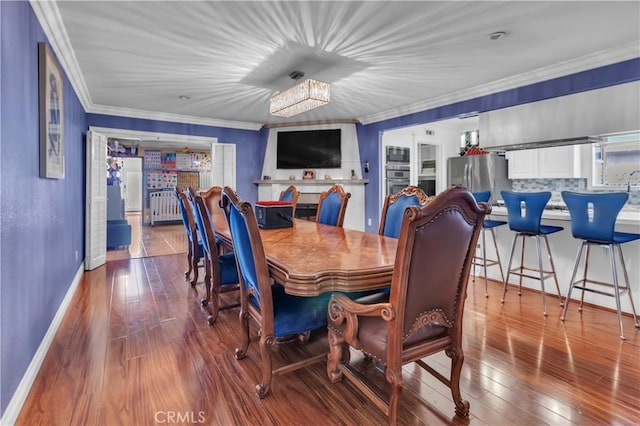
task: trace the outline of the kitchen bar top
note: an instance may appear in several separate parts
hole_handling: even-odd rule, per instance
[[[627,206],[622,209],[618,216],[616,223],[618,225],[632,225],[640,228],[640,206]],[[565,208],[563,209],[555,205],[551,208],[545,209],[542,218],[546,219],[570,221],[570,216],[569,211]],[[494,216],[507,216],[507,211],[506,207],[493,205],[491,215]],[[640,230],[636,230],[637,233]]]

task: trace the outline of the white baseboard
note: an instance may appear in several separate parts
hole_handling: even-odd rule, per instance
[[[0,425],[5,426],[14,425],[43,362],[58,329],[70,305],[84,272],[84,264],[81,264],[74,278],[47,331],[16,390],[0,420]]]

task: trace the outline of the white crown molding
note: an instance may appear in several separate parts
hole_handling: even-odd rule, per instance
[[[438,107],[527,85],[619,62],[639,57],[639,42],[632,42],[612,49],[597,52],[549,66],[540,68],[499,80],[412,104],[357,118],[363,124],[368,124],[419,112]]]
[[[56,1],[46,1],[30,0],[29,2],[50,44],[75,91],[86,112],[92,104],[91,97],[82,74],[81,70],[65,28]]]
[[[262,123],[247,122],[239,121],[223,120],[178,114],[147,111],[136,109],[99,105],[94,105],[86,112],[97,114],[102,114],[114,116],[120,116],[132,118],[149,119],[153,120],[212,126],[248,130],[258,130],[263,127]]]

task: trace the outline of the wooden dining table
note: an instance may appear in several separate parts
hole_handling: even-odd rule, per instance
[[[294,218],[292,227],[273,229],[260,229],[261,237],[270,273],[274,280],[282,285],[287,293],[299,296],[315,296],[327,291],[343,291],[347,292],[379,289],[390,285],[393,271],[397,245],[397,239],[374,234]],[[229,228],[223,213],[219,211],[212,214],[216,235],[227,248],[232,249],[232,242]]]

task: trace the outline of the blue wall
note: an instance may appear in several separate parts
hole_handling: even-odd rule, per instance
[[[459,102],[435,108],[358,127],[360,158],[371,163],[371,171],[367,174],[363,172],[363,176],[370,179],[369,184],[365,186],[365,211],[366,217],[380,218],[380,195],[379,178],[381,133],[385,130],[404,127],[454,118],[461,114],[472,112],[484,112],[542,100],[640,80],[640,57],[625,61],[504,91]],[[374,220],[372,225],[364,227],[367,232],[377,232],[378,223]]]
[[[1,80],[0,192],[2,199],[0,210],[0,324],[1,346],[0,369],[0,409],[4,412],[61,303],[81,264],[84,251],[84,132],[86,128],[85,113],[67,78],[64,83],[64,122],[65,178],[60,180],[39,178],[38,51],[38,42],[45,42],[46,38],[28,2],[4,2],[0,3],[1,52],[0,56]]]
[[[253,202],[257,201],[257,185],[253,184],[251,180],[260,178],[265,154],[268,135],[268,129],[264,128],[259,131],[245,130],[170,122],[93,114],[87,114],[87,125],[91,126],[152,132],[208,137],[216,137],[219,143],[231,143],[236,145],[236,156],[237,160],[236,173],[236,191],[246,201]]]

